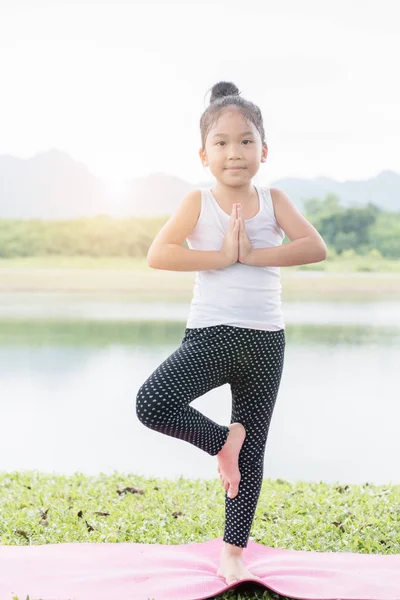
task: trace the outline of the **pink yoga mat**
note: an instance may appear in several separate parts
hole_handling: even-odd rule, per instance
[[[400,554],[390,555],[299,551],[267,547],[249,540],[243,555],[244,563],[257,578],[227,585],[224,579],[216,575],[223,542],[221,537],[206,542],[175,545],[128,543],[66,543],[32,546],[0,546],[0,600],[11,600],[13,594],[24,600],[29,593],[30,600],[125,600],[198,600],[213,597],[246,582],[256,583],[281,595],[303,600],[400,600]]]

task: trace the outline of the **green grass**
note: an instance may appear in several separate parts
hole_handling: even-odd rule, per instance
[[[48,346],[80,348],[104,348],[115,345],[124,346],[158,347],[162,345],[177,347],[181,343],[185,329],[185,323],[180,321],[113,320],[107,321],[84,319],[60,319],[8,317],[0,320],[0,347],[9,350],[20,347],[36,349],[42,346]],[[302,349],[308,346],[315,347],[319,345],[334,347],[338,345],[351,347],[371,345],[399,347],[400,341],[400,328],[389,325],[385,326],[370,324],[346,324],[342,325],[318,324],[291,324],[285,328],[285,336],[288,346],[299,345]]]
[[[224,522],[224,491],[219,479],[193,481],[181,478],[176,481],[115,472],[111,475],[86,476],[80,473],[70,476],[45,474],[35,471],[0,473],[0,543],[4,545],[29,545],[82,542],[189,544],[223,536]],[[270,547],[319,552],[349,552],[367,554],[398,554],[400,550],[400,486],[338,483],[333,484],[300,482],[264,479],[250,536],[251,540]],[[215,597],[221,599],[261,599],[280,598],[277,594],[250,587],[247,591],[231,591]],[[13,600],[27,600],[16,596]]]
[[[104,257],[78,256],[65,256],[51,255],[49,256],[34,256],[10,258],[0,258],[0,268],[33,268],[100,269],[148,269],[146,257],[120,257],[116,256]],[[377,256],[359,256],[350,254],[349,256],[339,257],[329,257],[324,261],[307,265],[302,265],[291,267],[283,267],[282,270],[289,271],[298,270],[334,272],[377,272],[400,273],[400,259],[387,259]]]
[[[0,258],[0,268],[50,268],[97,269],[143,269],[148,268],[146,259],[142,257],[115,257],[65,256],[49,255],[51,256],[34,256],[10,258]]]

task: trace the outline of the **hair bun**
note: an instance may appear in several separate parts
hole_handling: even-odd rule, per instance
[[[236,85],[231,82],[222,81],[217,83],[212,87],[211,91],[210,104],[214,101],[219,98],[232,95],[239,95],[239,90]]]

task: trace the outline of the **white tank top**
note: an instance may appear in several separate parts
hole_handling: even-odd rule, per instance
[[[230,325],[240,327],[274,331],[285,328],[281,304],[280,266],[252,266],[237,262],[224,268],[196,271],[192,299],[186,328],[200,328],[220,324]],[[195,227],[186,239],[190,249],[201,250],[220,250],[231,217],[219,206],[210,189],[201,188],[201,211]],[[271,195],[268,187],[254,185],[259,197],[259,211],[254,217],[245,221],[246,230],[254,248],[271,247],[281,245],[285,235],[276,220]]]

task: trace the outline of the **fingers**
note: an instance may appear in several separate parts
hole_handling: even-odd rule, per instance
[[[242,207],[240,203],[238,206],[238,218],[237,220],[239,224],[239,234],[241,234],[242,233],[244,228],[243,227]]]
[[[240,213],[239,215],[240,210],[238,206],[237,210],[238,212],[234,227],[234,233],[239,235],[240,233],[240,220],[241,222]]]
[[[241,210],[242,208],[240,203],[234,203],[232,207],[230,222],[230,225],[231,229],[237,232],[241,229],[240,225],[240,221],[242,221],[242,215]]]
[[[235,226],[236,222],[236,206],[237,205],[233,204],[231,214],[230,223],[230,227],[233,228]]]
[[[240,212],[240,209],[238,209],[238,213],[237,217],[236,222],[238,229],[240,229],[241,220],[242,220]]]

